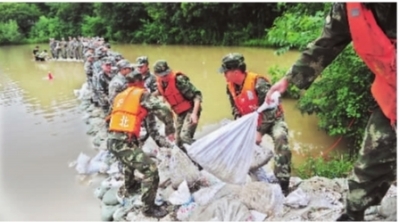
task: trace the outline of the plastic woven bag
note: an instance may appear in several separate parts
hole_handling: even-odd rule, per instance
[[[276,107],[279,103],[279,98],[280,94],[277,92],[272,95],[273,102],[270,104],[265,103],[254,112],[246,115],[233,122],[227,124],[215,131],[203,137],[192,144],[188,150],[188,153],[191,158],[198,163],[205,169],[225,182],[237,184],[244,184],[252,162],[254,153],[253,149],[255,145],[257,121],[259,113],[266,109]]]

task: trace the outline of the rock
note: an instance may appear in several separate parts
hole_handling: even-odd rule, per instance
[[[117,194],[118,188],[112,188],[110,189],[105,193],[103,197],[102,202],[107,205],[116,205],[120,203],[118,202],[116,194]]]
[[[101,209],[101,220],[104,221],[113,221],[113,215],[115,211],[119,208],[119,205],[112,206],[108,205],[106,205],[103,203],[102,202]]]

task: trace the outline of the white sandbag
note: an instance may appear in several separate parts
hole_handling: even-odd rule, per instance
[[[254,153],[253,159],[251,164],[250,169],[256,169],[261,167],[267,164],[271,159],[274,155],[273,150],[272,152],[273,147],[267,147],[264,145],[262,146],[254,145],[253,151]]]
[[[285,198],[283,194],[279,185],[277,184],[271,184],[263,182],[250,182],[242,187],[239,198],[242,203],[246,205],[249,210],[255,210],[268,215],[272,215],[281,214],[283,210],[283,203]]]
[[[80,153],[76,161],[76,165],[75,169],[77,170],[78,174],[86,174],[87,167],[89,163],[91,158],[87,155],[83,153]]]
[[[289,207],[294,208],[300,208],[305,207],[309,204],[310,200],[310,197],[300,188],[298,188],[290,193],[285,199],[284,204]]]
[[[188,185],[186,181],[183,181],[179,186],[177,191],[174,192],[170,195],[169,200],[173,205],[181,205],[177,211],[176,214],[177,219],[182,220],[182,221],[187,219],[191,214],[196,207],[197,205],[191,195]]]
[[[202,206],[195,209],[192,214],[189,218],[190,221],[208,221],[212,220],[221,221],[248,221],[252,220],[252,216],[250,212],[245,205],[238,200],[226,197],[217,200],[206,206]]]
[[[177,190],[171,194],[168,200],[174,205],[181,205],[189,202],[191,198],[191,193],[190,193],[188,185],[186,181],[183,181],[179,186]]]
[[[197,182],[200,177],[200,173],[198,169],[189,158],[181,149],[176,146],[174,146],[172,150],[171,155],[169,166],[170,173],[171,185],[173,188],[177,188],[183,181],[187,181],[188,186],[190,187],[195,183]]]
[[[225,183],[218,183],[213,186],[209,187],[203,188],[193,193],[193,198],[196,203],[200,205],[207,205],[212,201],[215,199],[216,193],[218,193],[225,185]]]
[[[119,161],[115,161],[109,168],[109,169],[106,173],[110,175],[111,175],[115,174],[120,173]]]
[[[104,173],[110,168],[107,164],[103,162],[101,158],[108,154],[101,153],[100,156],[95,157],[98,159],[93,159],[91,158],[87,155],[81,152],[76,161],[76,165],[75,169],[77,170],[78,174],[92,174],[99,173]]]
[[[255,144],[257,122],[259,113],[260,112],[268,108],[276,107],[279,103],[279,93],[273,93],[273,103],[271,104],[264,103],[257,111],[246,115],[233,122],[229,123],[215,131],[195,141],[188,149],[188,153],[191,158],[198,163],[205,169],[225,182],[237,184],[244,184],[246,180],[253,158],[253,152]]]
[[[199,184],[204,187],[207,187],[215,185],[223,182],[219,179],[205,170],[201,170],[200,173]]]

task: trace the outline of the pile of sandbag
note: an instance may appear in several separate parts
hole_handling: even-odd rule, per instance
[[[160,186],[155,202],[158,206],[166,202],[169,206],[170,214],[160,220],[169,221],[176,220],[187,221],[308,221],[335,220],[343,210],[345,197],[348,188],[346,179],[330,179],[319,177],[315,177],[305,180],[292,176],[290,183],[291,192],[287,197],[283,196],[279,185],[275,183],[276,179],[268,166],[261,167],[272,158],[271,140],[263,140],[263,146],[256,146],[252,149],[254,153],[249,173],[244,184],[230,184],[205,170],[199,171],[186,154],[176,147],[172,149],[164,148],[158,148],[153,140],[149,137],[143,148],[158,164],[160,179]],[[78,175],[88,177],[94,190],[94,196],[101,201],[102,214],[100,218],[104,221],[157,221],[157,219],[145,217],[141,212],[142,203],[140,194],[135,195],[131,201],[134,204],[122,206],[121,201],[116,195],[117,191],[124,181],[121,169],[121,165],[106,149],[107,134],[100,108],[96,108],[89,102],[90,94],[86,84],[75,93],[80,98],[83,118],[88,127],[87,133],[92,139],[93,149],[99,153],[91,157],[83,152],[79,154],[76,161],[70,163],[70,167],[74,167]],[[369,220],[396,220],[396,187],[392,186],[379,207],[368,208],[365,217]],[[201,131],[195,135],[196,139],[206,135],[210,132],[230,122],[227,119],[222,122],[214,125],[210,131]],[[137,171],[135,175],[140,179],[142,175]]]

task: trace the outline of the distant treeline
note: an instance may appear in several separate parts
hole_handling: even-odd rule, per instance
[[[314,16],[316,12],[324,10],[329,3],[192,3],[186,2],[184,3],[0,3],[0,44],[11,44],[48,42],[49,38],[61,39],[70,36],[102,36],[112,42],[131,43],[205,45],[255,45],[274,46],[266,41],[267,29],[272,27],[275,19],[287,12],[294,11],[298,13]],[[296,27],[285,27],[288,29]]]

